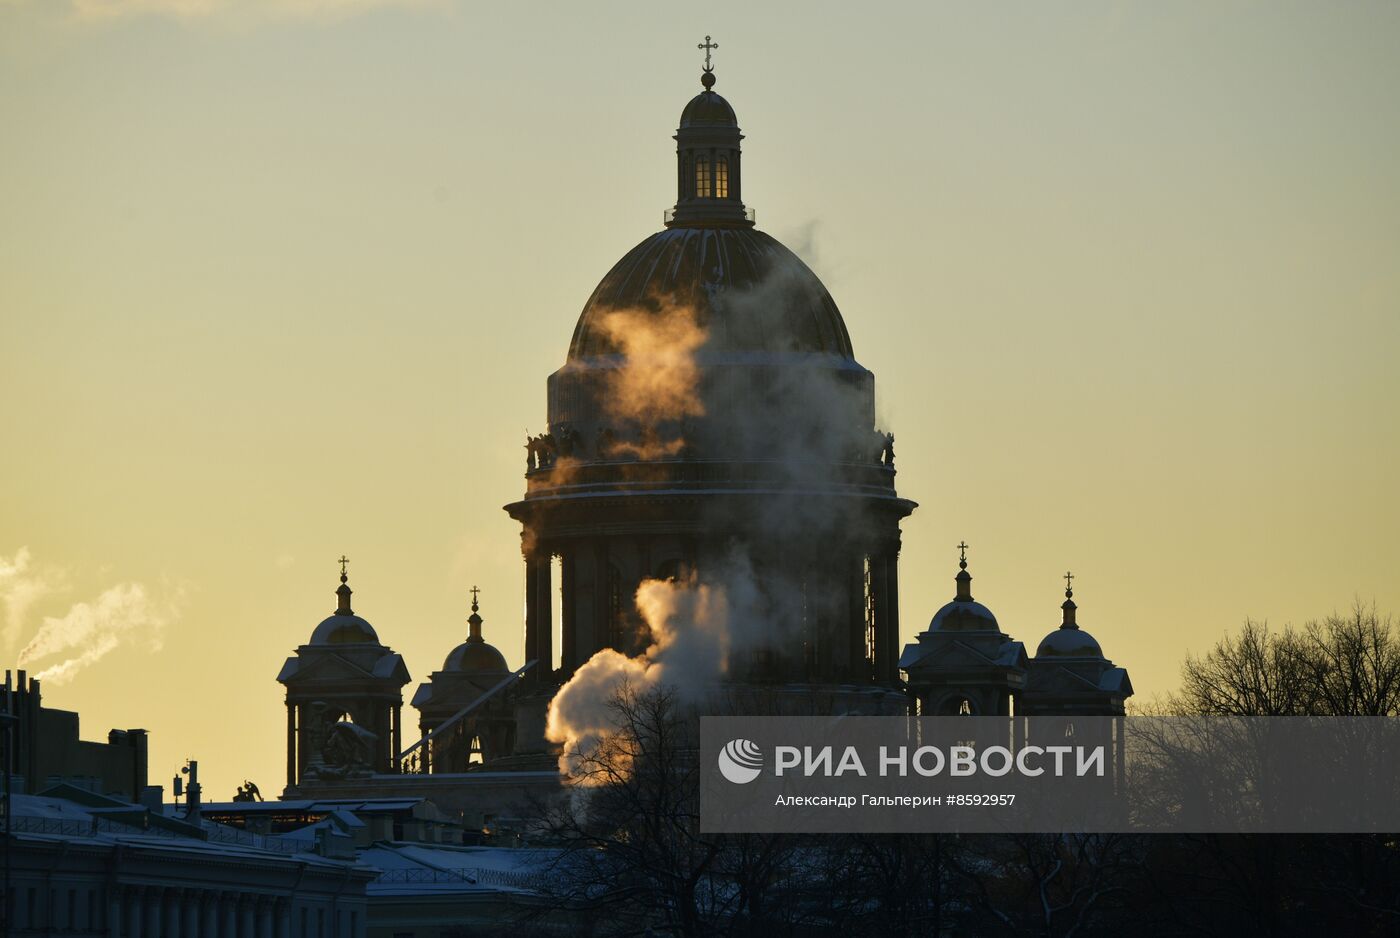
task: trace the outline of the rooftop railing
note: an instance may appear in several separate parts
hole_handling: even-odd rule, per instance
[[[674,207],[663,209],[663,225],[669,225],[675,220],[676,211]],[[745,219],[752,224],[756,224],[756,209],[750,207],[745,209]]]

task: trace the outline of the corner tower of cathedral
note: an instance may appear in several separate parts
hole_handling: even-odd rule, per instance
[[[738,567],[758,586],[758,612],[744,628],[760,630],[730,656],[728,680],[756,684],[849,685],[893,689],[897,678],[899,524],[916,506],[896,493],[893,438],[875,425],[874,376],[857,361],[841,312],[820,279],[791,251],[758,228],[741,198],[743,137],[734,108],[714,88],[717,76],[707,63],[700,92],[684,106],[676,132],[677,200],[664,228],[641,241],[608,271],[583,306],[563,366],[547,379],[547,432],[527,440],[526,495],[505,508],[521,525],[526,572],[526,661],[538,661],[530,679],[545,694],[602,648],[635,655],[651,642],[632,599],[644,579],[675,577],[713,580]],[[554,646],[556,595],[562,617]]]

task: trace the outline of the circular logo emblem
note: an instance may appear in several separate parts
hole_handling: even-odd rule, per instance
[[[763,762],[761,749],[754,743],[746,739],[734,739],[724,746],[718,757],[718,766],[721,773],[730,783],[743,784],[753,781],[760,774]]]

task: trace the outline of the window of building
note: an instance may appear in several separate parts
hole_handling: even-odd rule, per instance
[[[728,198],[729,194],[729,183],[728,162],[726,157],[719,157],[716,162],[715,169],[715,196],[718,198]]]
[[[707,198],[711,196],[712,178],[709,160],[703,156],[696,159],[696,198]]]

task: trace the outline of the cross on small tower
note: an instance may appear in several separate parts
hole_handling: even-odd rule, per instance
[[[704,43],[697,45],[697,49],[705,50],[705,63],[704,70],[707,72],[712,71],[711,58],[711,50],[719,48],[718,44],[711,41],[711,37],[707,35]]]
[[[348,558],[342,553],[342,557],[336,562],[340,563],[342,568],[341,573],[342,577],[346,577],[347,573]]]
[[[1066,595],[1068,596],[1072,594],[1072,581],[1074,577],[1073,572],[1068,572],[1063,576],[1066,580]]]
[[[967,545],[965,541],[956,546],[960,551],[960,563],[965,569],[966,563],[966,551],[969,545]]]
[[[478,604],[478,597],[479,589],[475,585],[469,590],[473,597],[472,604],[473,611],[476,611]]]

